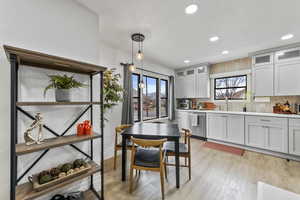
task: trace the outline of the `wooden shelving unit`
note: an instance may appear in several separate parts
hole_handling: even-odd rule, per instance
[[[10,200],[31,200],[40,197],[56,190],[56,189],[66,187],[71,184],[86,178],[90,177],[90,189],[84,192],[85,198],[92,200],[96,199],[100,200],[104,200],[103,151],[103,129],[104,125],[103,108],[103,73],[107,68],[87,63],[41,53],[4,45],[5,52],[10,62],[11,68],[11,155],[11,162]],[[90,97],[89,101],[73,102],[18,102],[18,68],[26,66],[52,70],[56,70],[84,74],[90,76]],[[23,184],[18,184],[43,157],[53,148],[57,148],[69,145],[75,150],[81,153],[86,157],[90,159],[89,163],[92,167],[89,171],[85,173],[62,182],[39,192],[33,191],[31,182],[27,182]],[[37,144],[28,146],[23,143],[18,143],[18,110],[30,119],[34,119],[32,115],[21,107],[32,106],[53,106],[53,110],[57,106],[68,106],[75,105],[81,106],[87,105],[87,107],[72,123],[62,134],[58,134],[46,125],[43,126],[56,137],[47,139],[40,145]],[[101,107],[100,116],[100,133],[94,133],[94,135],[88,136],[65,135],[76,123],[84,113],[90,110],[90,119],[93,125],[93,107],[98,105]],[[44,151],[31,165],[23,174],[19,175],[17,169],[18,157],[27,154],[39,151]],[[100,73],[100,102],[93,102],[93,76]],[[93,143],[95,139],[101,139],[100,154],[100,160],[99,164],[94,162]],[[83,142],[90,141],[90,154],[85,153],[78,147],[73,144]],[[101,186],[98,192],[94,187],[93,175],[100,172]]]
[[[73,135],[63,136],[47,139],[41,144],[40,145],[36,144],[28,146],[24,143],[20,143],[16,145],[16,152],[17,156],[18,156],[39,151],[49,149],[77,143],[94,139],[101,138],[101,135],[96,133],[93,134],[95,135],[89,136],[79,136]]]
[[[69,105],[99,105],[102,103],[98,102],[17,102],[16,105],[19,106],[52,106]]]
[[[48,193],[57,189],[60,189],[64,187],[68,186],[68,185],[81,180],[90,176],[98,172],[100,172],[100,166],[95,163],[92,161],[88,163],[93,167],[88,172],[76,177],[72,178],[53,186],[39,192],[36,192],[32,190],[32,184],[28,182],[29,183],[20,184],[22,185],[17,186],[16,193],[17,193],[16,200],[31,200],[44,195]]]

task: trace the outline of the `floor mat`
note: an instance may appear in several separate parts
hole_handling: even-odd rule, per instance
[[[243,155],[245,151],[245,150],[238,148],[225,145],[211,142],[206,142],[202,145],[205,147],[217,150],[226,152],[236,155],[243,156]]]

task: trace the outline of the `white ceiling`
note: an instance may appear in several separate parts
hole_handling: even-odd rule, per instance
[[[219,62],[247,55],[251,52],[296,42],[300,42],[300,0],[77,0],[79,2],[100,15],[100,35],[101,39],[113,47],[120,48],[126,51],[130,51],[130,34],[136,32],[141,32],[146,35],[146,39],[144,43],[145,51],[145,56],[149,59],[172,68],[177,68],[187,65],[182,62],[186,59],[192,60],[189,65],[204,62]],[[199,5],[198,13],[192,15],[186,15],[184,12],[184,7],[194,1]],[[280,37],[287,33],[291,33],[295,35],[293,39],[281,42]],[[221,39],[215,43],[209,42],[209,38],[216,35]],[[224,50],[231,52],[227,55],[220,54]]]

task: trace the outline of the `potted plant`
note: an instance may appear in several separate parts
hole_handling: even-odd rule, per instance
[[[115,74],[115,68],[111,68],[113,69],[106,70],[103,75],[103,81],[104,89],[103,87],[104,94],[103,92],[104,104],[104,113],[108,110],[122,101],[122,96],[123,88],[120,83],[121,74]],[[107,121],[106,117],[105,120]]]
[[[48,75],[48,76],[50,79],[50,84],[45,88],[44,92],[44,96],[45,96],[48,90],[51,89],[55,89],[55,97],[57,102],[69,102],[70,100],[70,89],[74,88],[78,88],[86,86],[86,85],[76,80],[75,80],[73,76],[68,76],[65,74],[63,75]]]

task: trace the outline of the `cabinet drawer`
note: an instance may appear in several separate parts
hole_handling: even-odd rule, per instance
[[[299,126],[300,128],[300,119],[289,119],[289,125],[292,126]]]
[[[288,122],[288,119],[286,118],[269,117],[259,116],[246,116],[246,122],[249,123],[267,124],[275,124],[285,126],[287,126]]]

